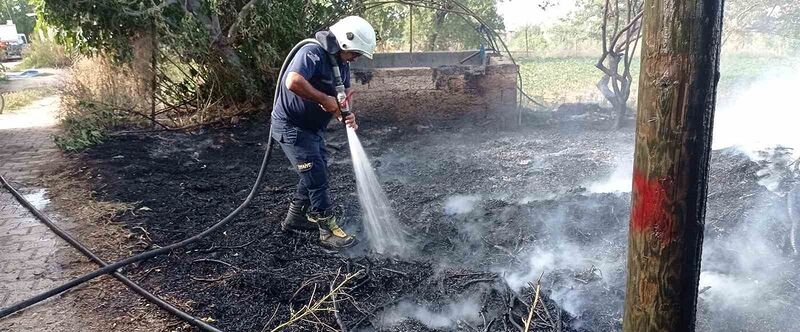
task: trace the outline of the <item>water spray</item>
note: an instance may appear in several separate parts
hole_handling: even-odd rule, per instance
[[[364,228],[369,239],[371,249],[380,254],[391,254],[401,256],[406,253],[405,240],[397,219],[379,182],[367,155],[354,129],[345,125],[356,179],[358,198],[362,211]],[[333,68],[336,97],[343,124],[351,113],[349,102],[352,92],[347,94],[335,54],[329,54]]]

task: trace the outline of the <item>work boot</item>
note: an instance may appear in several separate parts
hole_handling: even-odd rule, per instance
[[[352,246],[356,243],[356,239],[342,230],[337,223],[336,218],[331,212],[325,212],[317,213],[313,212],[308,214],[308,218],[311,222],[315,222],[319,228],[321,245],[336,250],[347,248]]]
[[[289,206],[286,218],[281,223],[281,228],[284,232],[293,231],[310,231],[319,228],[316,224],[306,217],[306,214],[310,204],[310,202],[298,202],[292,201]]]

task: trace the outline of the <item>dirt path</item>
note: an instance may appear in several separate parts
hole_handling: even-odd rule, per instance
[[[33,69],[39,74],[31,77],[26,77],[22,74],[25,72],[13,71],[6,72],[7,81],[3,83],[1,88],[3,92],[8,92],[47,87],[56,87],[60,85],[65,74],[65,69],[41,68],[39,69]],[[6,67],[13,67],[14,63],[7,63]]]
[[[124,245],[125,233],[119,226],[111,224],[96,224],[105,212],[79,198],[88,198],[88,191],[82,191],[79,183],[72,182],[65,186],[58,175],[50,176],[68,160],[52,143],[51,135],[58,132],[55,119],[59,97],[54,95],[41,99],[22,109],[0,115],[0,173],[62,227],[87,243],[102,256],[109,259],[128,254]],[[31,215],[3,188],[0,192],[0,307],[5,307],[56,286],[95,267]],[[173,322],[116,282],[106,277],[51,299],[37,306],[0,320],[0,331],[150,331],[167,330],[166,324]],[[40,87],[43,81],[33,80],[11,84],[16,88]],[[77,218],[68,218],[79,208],[88,209]],[[58,77],[47,76],[48,84],[54,84]]]

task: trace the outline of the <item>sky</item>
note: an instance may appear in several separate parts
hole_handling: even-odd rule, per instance
[[[501,0],[498,4],[498,12],[503,16],[505,25],[507,31],[513,31],[523,26],[530,24],[551,25],[557,22],[559,18],[563,17],[568,14],[575,4],[575,0],[549,0],[555,4],[546,10],[542,10],[538,5],[544,1],[541,0]]]

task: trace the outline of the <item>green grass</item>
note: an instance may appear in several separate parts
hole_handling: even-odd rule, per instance
[[[595,86],[602,74],[594,65],[598,59],[585,57],[562,57],[557,58],[541,58],[524,60],[520,61],[520,68],[523,79],[523,88],[529,95],[550,105],[555,105],[565,102],[599,102],[604,99]],[[721,97],[734,93],[738,88],[745,87],[760,77],[785,72],[791,68],[800,69],[800,59],[796,58],[740,55],[731,55],[722,57],[720,68],[721,75],[718,91]],[[631,102],[635,99],[637,92],[640,63],[636,58],[632,65],[631,72],[633,79],[633,84],[631,88]]]
[[[4,94],[5,105],[4,112],[10,112],[21,109],[44,97],[51,96],[57,92],[51,88],[37,88],[35,89],[29,89],[7,93]]]

